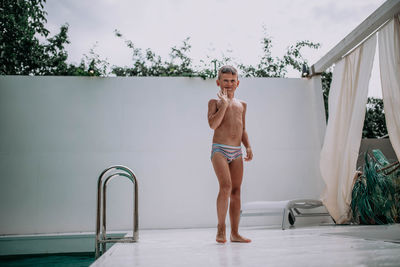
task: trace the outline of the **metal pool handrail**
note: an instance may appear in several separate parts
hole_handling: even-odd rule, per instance
[[[106,251],[106,243],[130,243],[137,242],[139,238],[138,231],[138,186],[136,177],[132,170],[127,167],[120,165],[115,165],[117,166],[112,166],[104,170],[100,175],[98,179],[97,202],[96,226],[95,249],[95,256],[96,260],[102,254]],[[133,237],[113,238],[107,238],[106,233],[106,194],[107,184],[113,179],[120,176],[128,178],[132,182],[134,186],[134,194],[133,227]],[[101,225],[102,232],[100,236],[100,226]],[[114,171],[115,172],[106,176],[107,173],[110,173]],[[100,244],[102,245],[100,248]]]

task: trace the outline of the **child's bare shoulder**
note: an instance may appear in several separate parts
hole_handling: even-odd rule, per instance
[[[218,100],[216,99],[210,99],[208,103],[209,107],[210,105],[214,105],[218,103]]]
[[[247,104],[247,102],[243,101],[244,100],[237,99],[242,105],[246,110]]]

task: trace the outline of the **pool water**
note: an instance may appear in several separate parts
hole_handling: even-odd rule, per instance
[[[14,256],[10,256],[0,257],[0,266],[4,267],[7,266],[49,266],[70,267],[74,266],[79,267],[85,267],[91,265],[94,261],[94,253],[73,253],[71,254],[48,254],[32,255]]]

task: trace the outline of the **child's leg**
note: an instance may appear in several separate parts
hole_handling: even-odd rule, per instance
[[[230,204],[229,211],[230,215],[231,231],[231,241],[236,242],[251,242],[251,240],[240,236],[238,231],[240,218],[241,200],[241,187],[243,176],[243,161],[241,156],[231,162],[229,166],[230,170],[232,185],[230,200]]]
[[[231,192],[231,186],[232,186],[229,167],[227,160],[221,153],[215,153],[212,159],[212,163],[217,177],[219,182],[219,193],[217,199],[217,209],[218,225],[217,242],[226,242],[225,229],[225,223],[227,211],[228,209],[229,199]]]

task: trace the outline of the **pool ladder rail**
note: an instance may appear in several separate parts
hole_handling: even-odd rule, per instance
[[[138,186],[136,177],[132,170],[127,167],[120,165],[115,165],[117,166],[112,166],[104,170],[100,175],[98,179],[97,204],[96,224],[95,257],[96,259],[102,255],[106,250],[106,243],[131,243],[138,242],[139,237],[138,230]],[[130,237],[116,238],[107,237],[106,232],[106,193],[107,185],[110,181],[117,177],[126,177],[133,183],[134,187],[133,229],[133,236]],[[100,224],[101,226],[101,235],[100,232]]]

